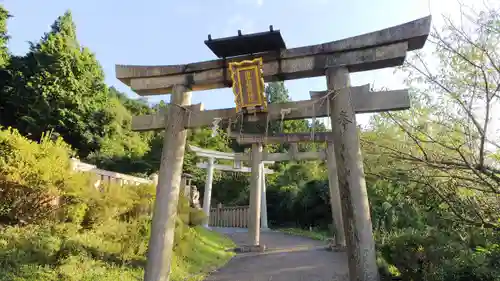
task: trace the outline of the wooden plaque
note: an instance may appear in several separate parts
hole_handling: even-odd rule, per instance
[[[244,109],[248,112],[263,111],[267,110],[267,103],[264,91],[264,81],[262,71],[262,58],[258,58],[251,60],[247,60],[240,62],[235,62],[229,63],[229,68],[233,84],[232,88],[235,96],[236,109],[237,113]]]

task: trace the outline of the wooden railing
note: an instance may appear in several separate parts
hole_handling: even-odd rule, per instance
[[[231,227],[248,228],[249,214],[249,206],[224,207],[219,205],[217,208],[212,208],[210,211],[209,222],[209,226],[216,227]]]

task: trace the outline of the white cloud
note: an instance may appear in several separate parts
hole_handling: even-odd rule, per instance
[[[264,4],[264,0],[257,0],[256,4],[257,4],[258,7],[262,6]]]

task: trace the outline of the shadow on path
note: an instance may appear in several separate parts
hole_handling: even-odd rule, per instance
[[[348,271],[346,254],[326,251],[324,242],[298,236],[293,236],[278,232],[261,232],[261,243],[265,244],[268,250],[264,253],[245,253],[236,255],[226,266],[220,269],[207,278],[206,281],[305,281],[348,281],[347,275]],[[247,234],[244,230],[218,229],[213,229],[228,235],[238,245],[244,244],[247,239]]]

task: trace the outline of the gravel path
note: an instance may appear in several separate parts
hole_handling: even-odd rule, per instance
[[[261,232],[261,243],[265,244],[268,250],[264,253],[245,253],[236,255],[228,264],[207,278],[206,281],[301,281],[348,281],[347,275],[348,271],[345,253],[330,252],[325,250],[325,242],[310,239],[302,237],[289,235],[278,232]],[[242,245],[247,239],[247,234],[245,230],[237,229],[213,229],[227,235],[236,243]]]

